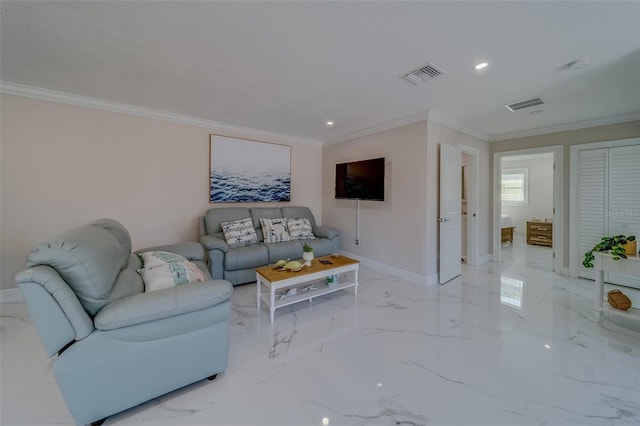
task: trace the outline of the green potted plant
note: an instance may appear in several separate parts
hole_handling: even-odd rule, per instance
[[[313,248],[310,246],[305,242],[303,246],[303,260],[305,260],[305,264],[310,267],[312,261],[314,257]]]
[[[595,258],[592,251],[608,252],[612,255],[614,260],[619,260],[625,258],[629,255],[634,255],[636,251],[636,240],[635,236],[631,236],[617,235],[618,236],[607,237],[603,237],[600,242],[593,247],[593,249],[585,253],[583,263],[583,267],[590,268],[594,267],[593,261]]]

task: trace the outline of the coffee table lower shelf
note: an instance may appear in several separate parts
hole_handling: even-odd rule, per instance
[[[270,280],[256,271],[257,301],[257,308],[260,312],[261,300],[269,307],[270,315],[270,323],[273,324],[276,309],[306,300],[311,303],[314,298],[351,287],[355,287],[355,295],[357,295],[358,279],[358,263],[351,264],[315,272],[298,274],[294,272],[282,272],[282,279]],[[337,276],[337,282],[331,285],[326,284],[326,278],[332,275]],[[286,295],[275,293],[281,290],[285,293],[293,288],[297,289],[295,295]],[[312,285],[316,289],[309,289]],[[266,291],[262,291],[264,286]]]

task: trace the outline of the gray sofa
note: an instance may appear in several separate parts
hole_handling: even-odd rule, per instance
[[[250,208],[236,207],[210,208],[204,216],[200,218],[200,225],[201,243],[208,252],[210,272],[213,278],[229,280],[233,285],[255,282],[255,268],[269,264],[281,259],[300,259],[303,252],[302,248],[304,243],[310,244],[316,257],[330,254],[338,250],[340,234],[337,229],[317,225],[311,210],[306,207],[289,206],[285,207],[254,207]],[[308,218],[311,224],[316,239],[286,241],[274,243],[265,243],[259,218],[285,218]],[[230,222],[251,217],[258,239],[258,244],[241,247],[231,247],[226,243],[221,226],[221,222]]]
[[[228,351],[231,284],[223,280],[194,282],[144,293],[145,286],[137,269],[143,266],[140,257],[132,252],[129,232],[117,221],[102,219],[82,227],[71,230],[34,248],[27,256],[27,269],[17,275],[16,279],[47,354],[51,357],[57,354],[52,369],[69,410],[78,424],[97,422],[104,418],[204,378],[212,378],[226,368]],[[198,242],[149,248],[144,250],[162,250],[182,255],[196,265],[209,279],[208,268],[204,265],[205,251]]]

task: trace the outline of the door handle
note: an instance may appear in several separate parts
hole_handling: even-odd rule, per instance
[[[445,218],[438,218],[438,222],[440,222],[441,223],[450,221],[449,219]]]

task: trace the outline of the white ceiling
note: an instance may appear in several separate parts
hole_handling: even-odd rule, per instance
[[[118,2],[2,1],[0,21],[0,80],[245,127],[318,140],[329,143],[431,114],[443,123],[488,140],[640,119],[640,2],[604,1],[504,1],[272,2]],[[398,77],[429,62],[447,73],[416,87]],[[504,104],[542,95],[545,105],[513,113]],[[581,70],[561,69],[564,64],[586,58],[591,65]],[[481,73],[474,70],[473,64],[486,59],[491,65]],[[328,118],[337,122],[333,128],[323,126]]]

